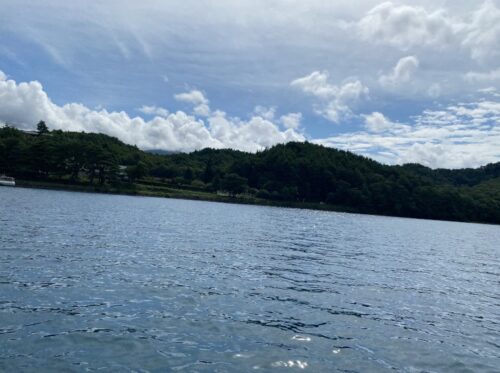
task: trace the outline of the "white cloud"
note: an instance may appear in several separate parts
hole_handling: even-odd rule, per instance
[[[498,69],[487,72],[469,72],[465,75],[465,79],[470,82],[487,83],[491,83],[495,81],[500,80],[500,68],[498,68]]]
[[[330,99],[331,97],[335,97],[338,91],[338,87],[332,85],[328,82],[329,76],[328,72],[324,71],[322,72],[318,71],[314,71],[314,72],[304,77],[296,79],[291,82],[291,85],[300,88],[304,93],[309,94],[322,99]]]
[[[482,5],[474,14],[472,22],[467,25],[467,32],[462,44],[466,47],[470,49],[472,58],[481,62],[486,62],[490,61],[497,62],[500,55],[500,9],[498,9],[493,1],[487,0]]]
[[[0,70],[0,81],[3,81],[7,80],[7,76]]]
[[[490,87],[479,89],[478,92],[487,94],[491,94],[495,95],[497,92],[496,88],[490,86]]]
[[[457,50],[463,48],[469,52],[472,59],[481,62],[495,62],[500,55],[500,10],[492,0],[485,0],[470,18],[467,13],[462,16],[452,16],[444,9],[429,10],[419,5],[396,4],[388,1],[374,7],[356,22],[346,24],[348,29],[353,29],[361,39],[381,45],[388,45],[406,51],[418,48],[431,48],[437,50],[444,50],[453,47]]]
[[[482,101],[468,104],[452,105],[440,110],[426,110],[410,124],[401,124],[392,122],[381,113],[375,113],[365,116],[365,131],[350,133],[345,133],[325,139],[319,139],[314,141],[322,144],[356,152],[377,159],[382,162],[394,164],[411,163],[420,163],[433,168],[443,167],[449,168],[477,167],[487,163],[500,161],[500,126],[500,102],[488,101]]]
[[[364,115],[365,121],[365,126],[369,131],[376,132],[382,132],[389,129],[393,126],[393,123],[380,112],[374,112],[369,115]]]
[[[380,75],[378,81],[381,87],[388,93],[396,94],[401,98],[403,96],[410,99],[415,99],[421,97],[424,99],[427,98],[436,99],[442,95],[443,88],[441,83],[435,82],[435,77],[426,76],[427,71],[419,71],[420,65],[419,59],[415,56],[407,56],[399,59],[397,63],[389,73]]]
[[[273,120],[275,116],[276,111],[276,107],[266,107],[259,105],[254,108],[254,113],[259,116],[263,117],[265,119],[269,120]]]
[[[363,115],[364,119],[365,119],[364,126],[369,132],[376,133],[387,132],[398,133],[402,133],[407,131],[411,128],[406,125],[392,121],[381,113],[379,112],[374,112],[368,115]]]
[[[192,90],[189,92],[177,94],[174,97],[176,100],[193,104],[193,105],[208,104],[208,101],[202,92],[198,90]]]
[[[379,82],[383,87],[388,88],[394,88],[404,84],[409,83],[415,73],[419,67],[419,61],[417,57],[413,56],[408,56],[400,59],[390,74],[383,75],[379,78]]]
[[[180,111],[168,114],[166,109],[145,106],[141,108],[151,113],[163,112],[164,116],[157,116],[151,120],[147,121],[140,117],[131,117],[125,112],[110,112],[106,110],[93,110],[81,104],[71,103],[61,106],[52,102],[39,82],[17,83],[12,80],[0,80],[0,120],[22,129],[33,129],[38,120],[45,120],[50,129],[104,133],[118,138],[127,143],[136,145],[144,149],[163,149],[175,151],[189,151],[206,147],[239,149],[249,151],[258,151],[275,144],[291,141],[305,141],[304,137],[291,129],[281,132],[276,124],[259,116],[254,116],[246,120],[229,117],[221,111],[216,111],[207,119],[208,124],[198,118]],[[197,105],[209,101],[195,94],[190,96],[180,96],[181,100],[185,99]]]
[[[296,132],[292,128],[285,131],[280,131],[277,126],[270,121],[256,115],[246,122],[228,118],[224,112],[218,111],[208,119],[210,132],[213,136],[230,148],[235,148],[246,151],[254,151],[269,147],[278,143],[285,143],[291,141],[305,141],[304,137]]]
[[[409,50],[415,47],[422,46],[433,46],[442,47],[451,43],[454,39],[455,34],[464,26],[453,21],[444,10],[438,10],[430,12],[421,6],[398,5],[388,1],[376,6],[372,9],[354,25],[358,34],[362,39],[380,44],[387,44],[402,50]]]
[[[327,71],[316,71],[306,76],[293,80],[290,86],[298,88],[307,94],[319,99],[320,103],[315,106],[316,113],[335,123],[339,122],[344,118],[352,115],[352,111],[351,107],[363,98],[368,96],[370,90],[357,79],[346,82],[339,86],[329,83],[329,75]]]
[[[210,113],[209,101],[201,91],[197,90],[191,90],[191,91],[174,95],[174,98],[178,101],[192,104],[194,106],[193,110],[196,115],[208,117]]]
[[[484,95],[492,96],[493,97],[498,98],[500,97],[500,93],[498,91],[495,87],[490,86],[490,87],[479,89],[478,92]]]
[[[437,144],[430,142],[423,143],[415,143],[408,147],[405,151],[401,153],[398,159],[398,163],[414,163],[417,159],[419,163],[434,168],[441,164],[446,163],[457,168],[466,167],[469,165],[476,165],[480,163],[476,156],[473,152],[469,152],[469,154],[460,154],[457,158],[457,153],[450,157],[448,146],[441,144]]]
[[[302,113],[289,113],[289,114],[281,116],[280,121],[286,129],[297,129],[300,127],[302,118]]]
[[[168,117],[169,113],[169,111],[164,108],[155,106],[151,106],[143,105],[142,107],[137,110],[141,112],[148,115],[156,115],[162,117]]]
[[[210,109],[208,105],[206,104],[201,104],[203,105],[199,105],[194,108],[194,112],[196,115],[201,116],[208,117],[210,114]]]

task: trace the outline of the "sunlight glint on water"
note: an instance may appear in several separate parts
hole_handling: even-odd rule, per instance
[[[500,355],[499,282],[500,228],[496,226],[429,221],[189,201],[0,188],[0,371],[108,370],[229,372],[254,370],[275,371],[385,371],[393,369],[408,371],[496,371]]]

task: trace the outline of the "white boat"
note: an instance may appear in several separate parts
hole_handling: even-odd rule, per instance
[[[15,180],[13,177],[9,177],[4,175],[0,175],[0,186],[15,186]]]

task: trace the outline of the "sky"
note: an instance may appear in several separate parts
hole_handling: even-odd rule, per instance
[[[0,122],[24,129],[34,129],[38,120],[44,120],[51,129],[105,133],[146,150],[190,151],[206,147],[238,149],[253,152],[287,141],[308,141],[355,152],[388,164],[419,163],[434,168],[476,167],[500,160],[500,0],[418,0],[414,1],[344,0],[223,0],[143,1],[119,0],[47,0],[41,1],[1,0],[0,5]]]

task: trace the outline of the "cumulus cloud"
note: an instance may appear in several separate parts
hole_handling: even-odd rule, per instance
[[[267,107],[259,105],[254,108],[254,113],[259,116],[263,117],[265,119],[269,120],[273,120],[275,116],[276,111],[276,107]]]
[[[345,149],[371,157],[386,163],[397,164],[416,162],[434,168],[442,167],[449,168],[478,167],[487,163],[500,161],[500,151],[498,145],[500,141],[500,102],[490,101],[482,101],[467,104],[451,105],[441,110],[427,110],[415,118],[412,123],[405,124],[395,123],[380,113],[374,113],[365,116],[365,130],[351,133],[345,133],[325,139],[316,140],[316,142],[329,146]]]
[[[8,78],[7,77],[0,69],[0,81],[4,81]]]
[[[500,9],[498,9],[493,1],[487,0],[482,5],[474,14],[472,21],[466,26],[466,34],[462,44],[470,49],[472,58],[479,61],[484,62],[492,61],[496,62],[500,56]]]
[[[275,144],[291,141],[304,141],[305,137],[291,129],[281,132],[276,124],[259,116],[253,116],[247,120],[229,117],[221,111],[212,112],[206,121],[181,111],[169,114],[166,109],[145,106],[141,108],[149,114],[164,114],[147,121],[140,117],[131,117],[125,112],[110,112],[106,110],[93,110],[81,104],[71,103],[61,106],[54,103],[48,96],[39,82],[17,83],[13,80],[2,79],[0,83],[0,120],[22,129],[32,129],[39,120],[45,120],[50,129],[59,129],[71,131],[96,132],[108,134],[130,144],[134,144],[144,149],[163,149],[175,151],[189,151],[206,147],[239,149],[249,151],[258,151]],[[205,97],[196,94],[179,95],[181,101],[191,102],[196,105],[208,103]]]
[[[346,25],[348,29],[353,29],[360,39],[382,45],[388,45],[405,51],[417,48],[431,48],[440,50],[452,47],[458,49],[462,48],[468,51],[472,59],[481,62],[495,61],[500,55],[500,10],[492,0],[485,0],[474,13],[472,17],[465,16],[459,17],[450,15],[445,9],[439,9],[431,11],[419,5],[412,5],[398,4],[388,1],[376,6],[366,13],[362,18],[355,22]]]
[[[392,122],[381,113],[379,112],[374,112],[373,114],[367,115],[364,116],[365,120],[365,127],[370,131],[375,132],[379,132],[384,131],[388,129],[392,126]]]
[[[370,90],[357,79],[345,82],[341,85],[334,85],[329,82],[329,76],[328,72],[315,71],[304,77],[299,78],[292,81],[291,86],[299,89],[303,92],[320,100],[320,103],[315,106],[316,113],[335,123],[339,122],[344,118],[352,115],[352,111],[351,107],[363,98],[368,96]]]
[[[197,90],[191,90],[191,91],[174,95],[174,98],[178,101],[192,104],[194,106],[193,110],[196,115],[208,117],[210,113],[209,101],[201,91]]]
[[[408,56],[400,59],[397,63],[392,72],[386,75],[382,75],[379,79],[379,83],[386,88],[394,88],[402,85],[409,82],[413,77],[419,66],[419,61],[417,57],[413,56]]]
[[[363,115],[364,119],[364,127],[369,131],[374,133],[378,133],[388,131],[399,132],[403,131],[408,130],[409,127],[405,125],[399,123],[393,122],[388,118],[380,112],[374,112],[368,115]]]
[[[235,148],[246,151],[253,151],[269,147],[278,143],[284,143],[292,141],[305,141],[304,137],[296,132],[292,128],[285,131],[280,131],[277,126],[270,121],[259,116],[255,116],[246,121],[242,121],[229,118],[224,112],[218,111],[208,119],[210,132],[213,136],[230,148]]]
[[[143,113],[143,114],[152,115],[156,115],[162,117],[166,117],[170,114],[168,110],[164,108],[155,106],[151,106],[143,105],[142,107],[137,110]]]
[[[324,71],[322,72],[318,71],[314,71],[314,72],[304,77],[299,78],[292,81],[290,85],[300,88],[304,93],[312,95],[322,99],[328,99],[335,96],[338,92],[338,87],[333,85],[328,82],[329,76],[328,72]]]
[[[354,25],[358,34],[362,39],[375,42],[381,44],[387,44],[403,50],[408,50],[417,46],[436,46],[440,47],[448,45],[454,38],[454,36],[463,26],[454,22],[444,10],[438,10],[431,12],[420,6],[402,5],[398,5],[391,2],[385,2],[376,6],[372,9]]]
[[[285,128],[290,129],[297,129],[300,127],[302,119],[302,113],[289,113],[289,114],[281,116],[280,121]]]

